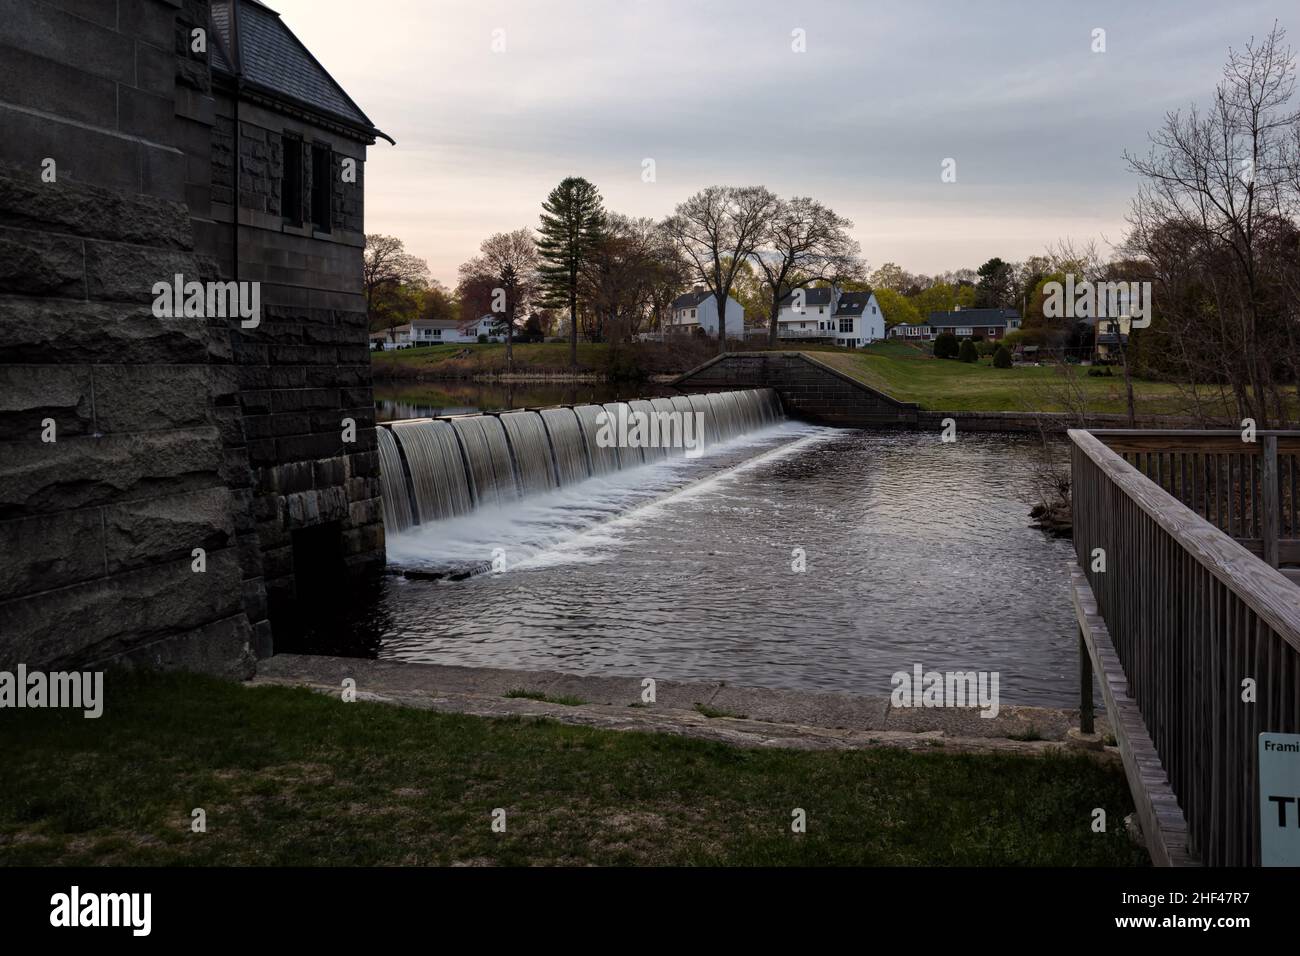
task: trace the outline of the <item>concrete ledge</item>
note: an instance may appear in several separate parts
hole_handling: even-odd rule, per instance
[[[892,708],[888,698],[732,686],[719,682],[698,683],[657,680],[655,704],[641,703],[641,678],[567,675],[560,672],[468,667],[285,654],[261,661],[251,686],[275,685],[304,687],[332,695],[340,694],[344,678],[355,679],[358,699],[482,717],[529,716],[606,729],[670,733],[750,747],[782,747],[798,749],[857,749],[891,747],[920,751],[942,748],[949,752],[1040,754],[1064,750],[1066,731],[1078,721],[1075,711],[1003,705],[997,719],[983,719],[976,710]],[[1104,760],[1119,760],[1114,747],[1095,755]],[[510,691],[523,691],[550,699],[505,696]],[[560,697],[578,698],[583,703],[569,706],[555,702]]]

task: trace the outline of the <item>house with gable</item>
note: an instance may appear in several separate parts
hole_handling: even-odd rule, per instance
[[[796,290],[782,299],[778,315],[778,334],[780,339],[824,342],[852,348],[860,347],[885,338],[884,316],[872,290],[846,292],[832,285]]]

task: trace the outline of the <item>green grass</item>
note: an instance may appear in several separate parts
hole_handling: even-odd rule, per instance
[[[987,357],[977,364],[935,359],[923,348],[897,342],[883,342],[858,351],[819,352],[816,357],[837,369],[900,400],[917,403],[924,409],[952,411],[1027,411],[1044,412],[1068,410],[1070,388],[1063,369],[1053,366],[996,369]],[[1113,376],[1089,377],[1085,367],[1073,367],[1074,382],[1086,398],[1088,411],[1103,413],[1122,413],[1127,409],[1123,375],[1117,370]],[[1187,401],[1176,384],[1136,380],[1135,389],[1136,404],[1141,415],[1186,413]]]
[[[561,695],[553,696],[537,691],[532,691],[521,689],[515,689],[507,692],[504,696],[507,698],[526,699],[566,706],[580,706],[588,702],[580,698],[572,695]]]
[[[101,864],[423,865],[428,864],[791,864],[1136,865],[1146,860],[1121,831],[1092,834],[1090,812],[1100,806],[1117,820],[1132,810],[1122,772],[1081,757],[972,756],[939,752],[750,750],[666,735],[617,732],[522,719],[494,720],[341,700],[297,688],[248,688],[197,676],[107,675],[105,716],[89,721],[76,711],[0,711],[4,782],[0,790],[0,862],[12,865]],[[808,833],[790,833],[791,810],[807,811]],[[206,810],[207,833],[191,833],[191,810]],[[493,808],[506,809],[507,832],[491,832]]]
[[[372,367],[378,377],[423,375],[433,377],[461,378],[506,371],[506,347],[504,343],[478,344],[449,344],[451,343],[372,353]],[[565,370],[569,369],[569,346],[568,342],[515,344],[513,350],[515,371],[525,372],[531,369]],[[600,343],[578,343],[578,372],[600,372],[607,367],[607,345]]]

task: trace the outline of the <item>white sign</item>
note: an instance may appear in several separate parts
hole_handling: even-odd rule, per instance
[[[1300,867],[1300,734],[1260,733],[1259,738],[1259,770],[1261,861],[1263,866]]]

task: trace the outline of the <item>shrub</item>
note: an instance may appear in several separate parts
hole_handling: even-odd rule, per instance
[[[943,332],[934,340],[934,354],[936,358],[944,359],[957,357],[959,352],[959,345],[955,334],[948,332]]]
[[[961,362],[968,363],[976,363],[979,359],[979,355],[975,345],[970,339],[966,339],[961,342],[958,357]]]
[[[477,338],[479,344],[487,344],[489,340],[489,335],[482,333],[480,333]]]
[[[1013,364],[1011,352],[1003,345],[1000,345],[994,354],[993,359],[993,367],[1004,369],[1011,368]]]

